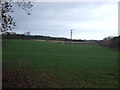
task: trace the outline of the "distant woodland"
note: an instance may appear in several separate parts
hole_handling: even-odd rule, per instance
[[[18,34],[14,34],[6,33],[8,34],[3,34],[2,37],[4,39],[23,39],[27,40],[32,39],[45,40],[52,40],[65,41],[70,41],[72,40],[67,38],[61,37],[53,37],[40,35],[30,35]],[[75,41],[84,42],[86,40],[82,40],[80,39],[78,40],[74,39],[71,41]]]
[[[65,41],[71,41],[71,39],[66,38],[62,37],[52,37],[48,36],[36,35],[29,35],[19,34],[15,34],[5,33],[7,34],[2,34],[2,39],[19,39],[28,40],[32,39],[41,40],[50,40]],[[116,37],[107,37],[102,40],[86,40],[76,39],[72,39],[72,43],[73,42],[92,42],[90,41],[94,42],[103,47],[111,48],[115,49],[120,50],[120,36]]]
[[[104,39],[99,41],[98,44],[104,47],[112,48],[115,49],[120,50],[120,36],[116,37],[110,37],[104,38]]]

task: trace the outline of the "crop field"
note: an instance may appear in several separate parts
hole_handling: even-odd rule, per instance
[[[55,87],[61,88],[59,87],[68,88],[117,88],[118,86],[118,53],[117,51],[109,50],[111,49],[101,47],[97,45],[79,45],[63,44],[44,42],[40,41],[24,40],[3,40],[3,51],[2,55],[3,69],[3,85],[5,88],[7,84],[8,87],[31,87],[35,88],[37,87],[39,88],[48,87],[57,88]]]

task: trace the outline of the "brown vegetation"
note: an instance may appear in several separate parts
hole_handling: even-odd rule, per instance
[[[98,44],[95,42],[91,42],[93,41],[89,42],[83,42],[71,41],[73,42],[69,41],[63,41],[51,40],[36,40],[34,41],[39,41],[48,42],[55,43],[68,44]],[[33,40],[33,39],[32,38],[32,40]]]

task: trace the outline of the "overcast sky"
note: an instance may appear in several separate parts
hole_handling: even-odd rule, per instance
[[[17,27],[14,29],[12,30],[18,33],[23,33],[29,31],[31,35],[43,35],[57,37],[63,37],[70,38],[70,29],[73,29],[73,39],[86,39],[90,40],[91,39],[95,39],[99,40],[109,36],[118,36],[118,4],[116,3],[107,3],[93,2],[95,3],[89,2],[74,2],[76,3],[70,2],[47,2],[37,2],[32,5],[34,5],[31,12],[31,15],[27,15],[27,13],[21,9],[17,7],[15,7],[15,11],[13,14],[13,18],[14,16],[16,23],[17,21]]]

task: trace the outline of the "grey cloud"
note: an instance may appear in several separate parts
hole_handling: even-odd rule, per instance
[[[14,14],[12,14],[14,17],[17,23],[17,27],[14,29],[15,31],[23,33],[23,32],[30,31],[32,35],[33,34],[42,34],[52,36],[57,36],[68,37],[69,39],[69,29],[73,28],[74,30],[75,28],[74,34],[74,38],[82,38],[77,34],[80,33],[84,34],[83,36],[85,36],[86,31],[87,33],[92,32],[93,34],[93,32],[98,34],[98,32],[102,32],[106,29],[100,31],[98,26],[98,29],[93,27],[92,26],[92,30],[90,27],[84,27],[80,26],[81,25],[85,22],[85,23],[90,22],[101,22],[110,24],[107,22],[106,21],[106,17],[109,21],[109,18],[114,14],[112,13],[113,11],[115,13],[114,16],[118,12],[113,9],[111,13],[110,9],[108,12],[108,10],[105,12],[99,11],[102,7],[108,5],[106,6],[114,5],[110,3],[84,3],[86,2],[80,3],[74,3],[72,2],[68,3],[62,2],[64,3],[55,3],[51,2],[47,3],[37,2],[35,3],[30,16],[26,15],[26,14],[23,10],[16,8]],[[73,26],[74,24],[79,26],[76,27],[74,26]],[[91,37],[91,35],[87,37]],[[102,35],[101,38],[103,38]],[[85,25],[87,26],[87,24]],[[83,38],[85,37],[81,37]],[[106,16],[107,15],[109,16]]]

